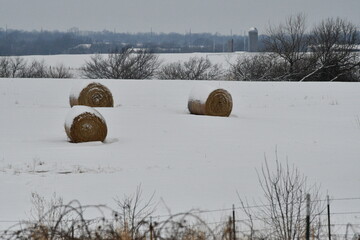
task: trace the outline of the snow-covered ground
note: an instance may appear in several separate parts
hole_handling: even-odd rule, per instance
[[[322,192],[333,198],[360,198],[360,83],[316,83],[250,82],[187,81],[137,80],[99,80],[113,92],[115,108],[97,108],[108,124],[108,135],[105,143],[97,142],[76,144],[68,143],[64,128],[65,118],[70,108],[69,95],[73,86],[84,80],[32,79],[0,79],[0,230],[19,220],[28,219],[31,206],[31,192],[50,197],[54,192],[66,201],[77,199],[84,204],[114,204],[113,198],[134,193],[137,186],[141,183],[145,199],[155,191],[155,200],[161,200],[157,214],[166,213],[164,203],[175,213],[197,208],[204,209],[218,209],[239,206],[239,200],[236,192],[249,199],[260,199],[262,195],[255,170],[260,168],[265,156],[273,167],[276,148],[280,161],[295,164],[311,183],[321,184]],[[232,94],[234,105],[230,118],[189,115],[187,101],[192,88],[204,84],[226,89]],[[332,212],[358,212],[353,214],[335,215],[335,223],[360,223],[360,200],[332,201]]]

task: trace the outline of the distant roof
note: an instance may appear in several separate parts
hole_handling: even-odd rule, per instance
[[[257,28],[253,27],[252,26],[249,30],[249,32],[258,32]]]

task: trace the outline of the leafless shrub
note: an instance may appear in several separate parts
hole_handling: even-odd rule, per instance
[[[84,77],[92,79],[148,79],[154,76],[155,72],[159,66],[158,57],[154,54],[144,50],[135,52],[131,49],[126,49],[121,52],[117,53],[112,53],[107,56],[107,58],[104,58],[100,55],[96,55],[91,58],[81,69]]]
[[[276,58],[269,54],[260,54],[262,55],[257,55],[242,57],[238,57],[234,63],[229,62],[230,66],[228,74],[228,78],[231,80],[246,81],[271,81],[280,76],[284,73],[285,67],[280,62],[276,60]]]
[[[46,65],[45,64],[44,60],[41,61],[33,60],[25,69],[24,71],[20,73],[20,77],[25,78],[47,78],[48,76],[48,70]]]
[[[52,197],[48,200],[41,196],[37,193],[32,193],[31,196],[31,200],[33,208],[30,211],[31,217],[33,218],[32,220],[36,222],[40,225],[45,226],[50,224],[60,217],[61,213],[61,211],[53,211],[53,207],[55,206],[59,206],[63,205],[63,198],[59,197],[54,193]]]
[[[2,57],[1,59],[0,57],[0,77],[5,78],[7,78],[11,76],[11,69],[10,71],[11,67],[11,62],[10,58],[6,57]]]
[[[17,57],[13,58],[10,58],[11,63],[10,68],[11,72],[11,76],[10,77],[14,78],[19,77],[19,75],[26,70],[27,66],[26,67],[26,62],[23,58]]]
[[[26,63],[24,59],[19,57],[11,58],[13,57],[4,57],[0,58],[0,77],[7,78],[13,77],[11,78],[19,77],[20,74],[25,71],[26,67]]]
[[[266,158],[264,164],[258,173],[258,177],[260,185],[264,194],[265,200],[260,203],[260,207],[255,210],[249,207],[248,203],[239,197],[245,213],[249,219],[248,225],[251,231],[251,239],[254,239],[254,234],[256,230],[253,220],[261,221],[269,230],[268,235],[271,239],[277,239],[292,240],[304,238],[306,226],[305,223],[306,199],[306,195],[310,193],[312,200],[310,214],[310,221],[315,233],[315,237],[319,235],[321,219],[320,217],[324,210],[324,205],[322,204],[319,187],[316,185],[309,186],[306,177],[301,174],[297,168],[288,164],[284,165],[280,163],[276,152],[275,167],[274,172],[271,172]]]
[[[69,69],[62,64],[52,67],[52,66],[49,67],[47,77],[50,78],[73,78],[73,76],[70,72]]]
[[[232,80],[249,81],[297,81],[301,79],[312,71],[313,71],[316,65],[316,59],[312,55],[308,54],[303,56],[303,58],[298,60],[293,66],[293,68],[298,70],[288,73],[289,64],[274,54],[270,53],[263,53],[256,55],[243,57],[239,57],[234,63],[229,63],[230,67],[228,73],[228,79]]]
[[[162,79],[174,79],[195,80],[220,80],[223,76],[223,71],[221,66],[217,64],[212,64],[209,59],[201,57],[202,58],[196,57],[191,57],[188,61],[182,62],[176,62],[164,65],[160,69],[157,74],[157,78]]]

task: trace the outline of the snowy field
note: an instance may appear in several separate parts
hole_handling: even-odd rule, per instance
[[[110,80],[99,80],[113,92],[115,108],[98,108],[108,124],[108,135],[105,143],[97,142],[76,144],[68,143],[64,128],[65,118],[70,108],[69,99],[71,88],[81,80],[35,79],[0,79],[0,230],[12,225],[14,221],[29,219],[31,193],[35,192],[48,198],[54,193],[64,198],[65,202],[76,199],[85,204],[103,204],[114,205],[114,198],[134,193],[137,186],[141,183],[145,199],[155,192],[155,200],[160,202],[156,215],[166,213],[165,204],[175,213],[196,209],[208,210],[229,208],[233,205],[240,206],[236,192],[249,199],[260,199],[262,195],[255,170],[261,168],[265,155],[273,167],[276,148],[280,161],[296,165],[308,178],[309,182],[321,184],[322,192],[333,198],[360,198],[360,83],[221,82],[217,81]],[[187,101],[192,88],[203,84],[224,88],[232,94],[234,106],[231,116],[227,118],[190,115],[187,109]],[[352,223],[360,225],[360,200],[333,200],[332,212],[353,212],[353,214],[335,215],[334,222],[340,224]],[[69,61],[83,61],[72,56]],[[222,216],[229,213],[219,212]]]
[[[158,54],[159,60],[165,63],[181,61],[185,61],[192,57],[201,57],[208,58],[212,63],[217,64],[215,63],[221,64],[225,66],[227,59],[231,61],[236,59],[236,57],[241,56],[257,54],[258,53],[240,52],[236,52],[232,53],[188,53],[166,54]],[[27,56],[23,56],[24,59],[29,60],[35,59],[40,60],[44,60],[46,64],[51,65],[63,64],[66,66],[74,68],[80,68],[85,62],[91,58],[95,54],[81,54],[77,55],[41,55]],[[102,54],[103,56],[107,56],[107,54]]]
[[[157,54],[160,62],[164,64],[181,61],[186,61],[193,57],[201,57],[209,59],[213,64],[219,64],[225,69],[229,68],[229,63],[233,63],[238,57],[242,57],[250,55],[258,54],[259,53],[239,52],[235,52],[233,53],[189,53],[167,54]],[[82,55],[44,55],[26,56],[22,57],[29,62],[34,59],[40,61],[44,60],[45,63],[50,66],[56,66],[62,64],[65,66],[70,68],[72,73],[77,77],[82,77],[79,69],[88,61],[89,61],[94,54],[84,54]],[[101,54],[106,58],[109,54]]]

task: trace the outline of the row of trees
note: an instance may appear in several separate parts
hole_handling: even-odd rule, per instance
[[[47,31],[35,32],[37,31],[28,32],[15,30],[1,29],[0,27],[0,56],[8,56],[31,55],[38,55],[61,54],[70,53],[70,49],[80,44],[88,43],[91,39],[84,37],[79,37],[74,34],[69,32],[65,33],[59,32],[58,31],[52,32]]]
[[[2,57],[0,60],[0,78],[69,78],[73,77],[69,69],[63,65],[51,66],[47,66],[43,61],[39,61],[35,60],[28,62],[22,58],[18,57],[13,58],[7,57]]]
[[[207,80],[223,79],[224,71],[219,64],[213,64],[206,58],[193,57],[184,62],[176,62],[162,65],[155,54],[144,51],[140,51],[134,52],[132,49],[128,48],[116,53],[111,53],[105,58],[100,55],[95,55],[81,68],[82,74],[85,78],[96,79],[149,79],[153,78],[164,79],[172,79]]]
[[[0,28],[0,56],[37,55],[60,54],[80,54],[109,53],[113,51],[117,48],[128,47],[138,47],[150,49],[154,52],[159,53],[200,52],[221,52],[228,51],[227,46],[228,39],[233,39],[234,43],[234,50],[239,51],[244,50],[244,36],[238,35],[234,35],[230,36],[218,34],[204,33],[193,33],[189,32],[184,34],[176,33],[155,33],[151,32],[143,33],[118,33],[104,30],[100,32],[80,31],[75,28],[71,29],[67,32],[51,31],[30,31],[32,32]],[[262,42],[260,42],[260,47],[262,46]]]
[[[226,79],[225,72],[220,65],[211,63],[208,59],[201,57],[193,57],[184,62],[176,62],[162,65],[155,54],[144,51],[137,51],[136,53],[131,49],[126,49],[118,53],[112,53],[105,57],[101,55],[94,55],[80,70],[80,77],[92,79],[151,79],[155,78],[160,79],[207,80],[221,80]],[[0,78],[70,78],[74,77],[70,68],[63,65],[50,66],[46,65],[44,61],[33,60],[28,63],[23,57],[0,57]]]
[[[304,15],[301,14],[287,18],[285,22],[277,26],[269,26],[268,34],[264,41],[266,52],[239,58],[234,62],[228,61],[230,68],[226,71],[219,65],[211,63],[207,58],[192,58],[185,62],[176,62],[160,66],[156,57],[149,53],[143,52],[136,53],[136,57],[132,56],[130,48],[117,54],[110,54],[108,59],[103,59],[98,56],[93,57],[82,69],[86,77],[91,78],[148,78],[171,79],[192,79],[262,81],[360,81],[360,56],[357,52],[360,40],[358,28],[350,22],[339,18],[329,18],[323,21],[308,32],[306,26],[306,19]],[[137,64],[128,64],[134,61],[143,62],[143,68],[135,68],[129,67]],[[119,70],[124,71],[135,69],[132,74],[118,74]],[[123,61],[126,57],[130,61]],[[138,73],[144,70],[145,74]]]

